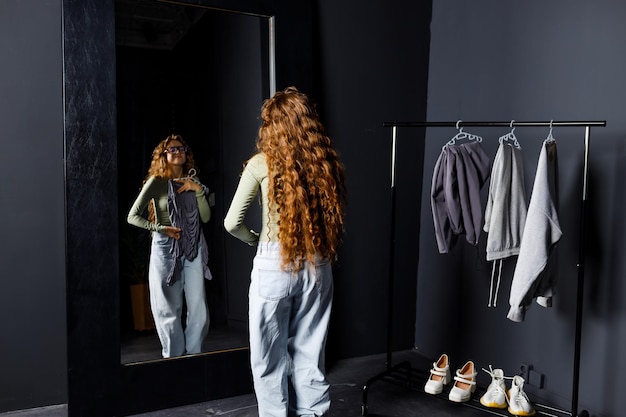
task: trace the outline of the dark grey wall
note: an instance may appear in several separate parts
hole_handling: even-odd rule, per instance
[[[402,7],[392,7],[385,1],[345,1],[319,0],[317,4],[317,77],[313,98],[320,103],[320,110],[329,134],[340,153],[346,168],[348,195],[347,229],[335,273],[335,297],[327,354],[332,358],[344,358],[383,352],[387,349],[387,292],[389,277],[391,201],[390,182],[391,130],[382,126],[385,120],[425,120],[429,37],[430,2],[402,2]],[[420,228],[419,222],[423,143],[418,132],[411,132],[402,138],[398,148],[395,271],[393,345],[395,349],[409,349],[413,344],[415,297],[415,273],[419,256],[416,243]]]
[[[63,403],[67,400],[67,384],[65,292],[64,150],[63,129],[62,34],[61,5],[58,0],[38,1],[36,5],[18,0],[8,0],[0,2],[0,119],[1,130],[0,175],[3,179],[0,189],[0,215],[3,220],[3,241],[0,256],[2,288],[0,294],[2,342],[0,346],[0,411]]]
[[[428,103],[428,120],[607,120],[607,127],[593,129],[591,136],[591,173],[582,336],[580,407],[602,416],[620,416],[626,404],[620,372],[626,365],[623,355],[626,332],[623,300],[626,289],[622,283],[625,266],[618,239],[625,228],[623,186],[626,127],[624,108],[626,61],[624,51],[626,4],[616,0],[604,0],[592,3],[581,1],[552,1],[503,2],[487,0],[471,2],[435,0],[433,4]],[[532,400],[544,400],[569,410],[573,386],[575,310],[583,145],[584,130],[580,128],[555,128],[553,133],[558,143],[561,206],[560,217],[564,233],[559,249],[557,293],[551,310],[533,304],[522,323],[513,323],[506,318],[514,260],[506,261],[497,308],[487,308],[491,265],[485,262],[484,233],[477,250],[465,244],[458,245],[454,254],[439,255],[436,250],[428,192],[434,165],[443,144],[457,132],[453,129],[432,128],[427,132],[419,252],[416,346],[425,354],[434,358],[444,352],[450,353],[453,367],[461,367],[466,360],[473,359],[478,368],[492,366],[504,369],[506,376],[517,373],[521,362],[532,364],[536,371],[545,375],[545,389],[527,385],[526,390]],[[530,197],[540,147],[549,130],[542,128],[518,128],[515,132],[524,150],[527,192]],[[484,148],[492,158],[495,153],[498,137],[507,132],[508,128],[465,129],[482,135]],[[488,375],[481,371],[481,381],[488,382]]]

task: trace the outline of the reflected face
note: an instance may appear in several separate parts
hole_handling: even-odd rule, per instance
[[[185,146],[181,142],[177,140],[173,140],[168,143],[168,147],[166,149],[166,156],[167,164],[170,165],[183,167],[187,159],[186,154],[187,151]]]

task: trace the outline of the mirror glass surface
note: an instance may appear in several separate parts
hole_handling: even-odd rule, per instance
[[[203,354],[247,347],[247,288],[254,249],[242,244],[224,232],[223,219],[235,189],[244,162],[253,154],[258,126],[258,113],[263,100],[270,96],[274,88],[272,32],[271,18],[156,0],[116,0],[116,74],[118,157],[118,198],[120,246],[120,318],[121,364],[132,364],[161,359],[161,348],[150,310],[147,277],[150,243],[149,232],[126,223],[126,216],[138,193],[147,174],[153,148],[170,133],[179,133],[192,149],[200,180],[210,190],[211,219],[203,228],[209,251],[209,264],[214,280],[204,282],[210,314],[210,327],[202,349]],[[253,211],[250,216],[261,217]]]

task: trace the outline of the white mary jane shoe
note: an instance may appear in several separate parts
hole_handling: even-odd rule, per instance
[[[451,380],[448,356],[444,352],[437,361],[433,363],[433,367],[430,371],[430,376],[424,387],[424,391],[429,394],[435,395],[440,394],[443,390],[444,385],[447,385]]]
[[[466,402],[470,400],[472,394],[476,389],[476,382],[475,378],[477,374],[475,370],[474,362],[468,360],[461,369],[456,371],[456,375],[454,378],[455,382],[449,394],[449,400],[455,402]]]

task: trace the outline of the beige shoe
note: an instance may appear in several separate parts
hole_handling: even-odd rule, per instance
[[[474,363],[471,361],[467,361],[461,369],[456,371],[456,375],[454,378],[455,382],[449,394],[449,400],[455,402],[466,402],[470,400],[472,394],[476,389],[476,374]]]
[[[451,377],[448,358],[447,354],[442,354],[438,360],[438,361],[433,363],[433,367],[430,371],[430,376],[424,387],[424,391],[429,394],[435,395],[440,394],[443,390],[443,386],[446,385],[451,381]]]

